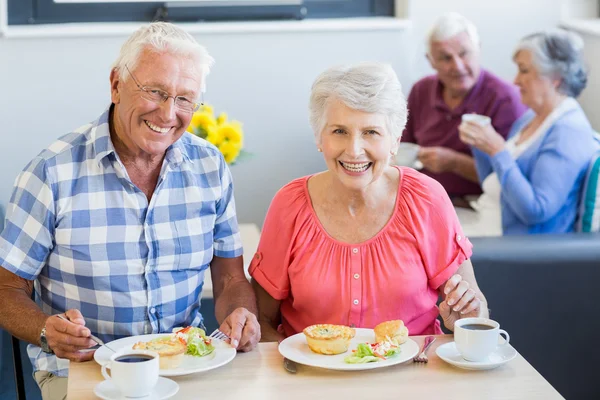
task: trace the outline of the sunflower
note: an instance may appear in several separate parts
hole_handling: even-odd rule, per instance
[[[233,163],[238,156],[241,149],[231,142],[227,141],[222,142],[218,147],[221,152],[224,156],[226,162],[229,164]]]

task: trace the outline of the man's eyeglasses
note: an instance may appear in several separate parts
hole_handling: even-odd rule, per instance
[[[133,80],[141,92],[141,96],[145,99],[160,104],[167,101],[169,98],[173,98],[175,107],[183,111],[192,113],[198,110],[202,103],[195,102],[183,96],[172,96],[163,90],[157,88],[141,85],[131,72],[127,65],[125,66]]]

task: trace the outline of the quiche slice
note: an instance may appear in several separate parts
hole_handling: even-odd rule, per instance
[[[187,345],[180,340],[166,336],[166,337],[145,342],[139,342],[133,345],[133,350],[150,350],[159,354],[159,369],[171,369],[179,366],[187,349]]]
[[[347,351],[351,340],[355,335],[355,329],[343,325],[321,324],[317,324],[309,326],[303,330],[309,347],[312,351],[319,354],[330,355],[340,354]]]

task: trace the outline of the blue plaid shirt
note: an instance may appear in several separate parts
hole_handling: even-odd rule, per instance
[[[132,335],[168,332],[175,326],[201,325],[200,300],[205,272],[214,256],[230,258],[242,255],[242,247],[237,224],[231,175],[221,153],[209,143],[188,133],[167,149],[155,192],[149,203],[145,194],[132,183],[111,142],[109,131],[109,109],[99,119],[61,138],[31,161],[17,178],[7,212],[5,228],[0,237],[0,265],[21,277],[35,282],[36,301],[46,314],[53,315],[75,307],[81,311],[91,332],[106,341]],[[29,345],[28,352],[35,370],[48,371],[60,376],[68,376],[68,361],[42,352],[38,346]]]

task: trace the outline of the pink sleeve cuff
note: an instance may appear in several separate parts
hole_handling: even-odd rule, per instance
[[[429,280],[429,285],[432,289],[436,290],[443,284],[451,277],[456,273],[461,264],[471,257],[472,253],[472,245],[470,241],[466,237],[459,243],[457,254],[447,267],[442,270],[436,275]]]
[[[287,290],[282,290],[276,287],[276,286],[269,278],[259,267],[262,260],[262,256],[261,253],[257,252],[254,257],[249,267],[249,273],[256,282],[270,295],[276,300],[282,300],[288,297],[289,291]]]

